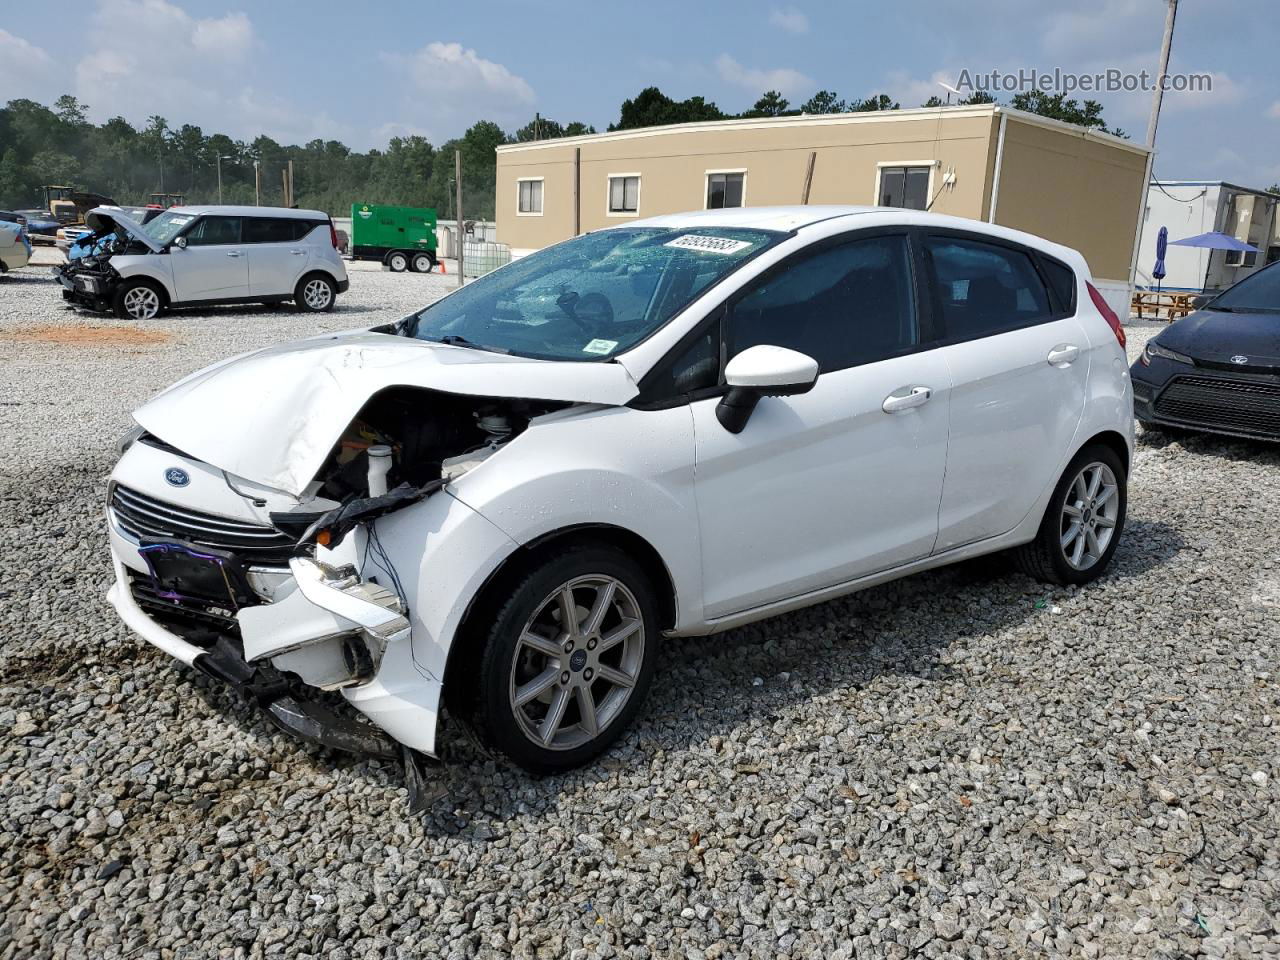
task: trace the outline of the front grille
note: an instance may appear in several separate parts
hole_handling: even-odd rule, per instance
[[[1178,377],[1161,395],[1155,405],[1155,414],[1166,419],[1211,427],[1218,427],[1236,432],[1274,437],[1280,436],[1280,383],[1200,377]]]
[[[142,536],[167,538],[226,551],[234,554],[248,566],[286,567],[296,545],[289,537],[272,527],[232,520],[175,506],[118,484],[112,489],[109,505],[118,527],[135,540]]]
[[[163,594],[150,578],[130,571],[127,575],[129,588],[134,600],[153,620],[194,643],[205,647],[218,635],[239,636],[239,624],[230,610],[204,604],[192,599],[180,599]]]

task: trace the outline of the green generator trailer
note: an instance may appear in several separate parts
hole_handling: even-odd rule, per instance
[[[371,204],[352,204],[351,259],[381,262],[393,272],[430,272],[437,264],[436,210],[429,208],[418,208]]]

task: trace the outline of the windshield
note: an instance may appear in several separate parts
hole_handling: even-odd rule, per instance
[[[600,360],[624,351],[659,329],[702,292],[787,235],[771,231],[722,228],[673,229],[657,227],[608,229],[578,237],[530,255],[476,280],[412,317],[405,332],[420,339],[452,343],[535,358],[559,360]]]
[[[1280,313],[1280,269],[1273,265],[1256,272],[1225,291],[1207,305],[1207,309],[1241,312],[1253,312]]]
[[[177,236],[195,218],[194,214],[186,214],[167,211],[145,225],[142,231],[159,246],[167,244]]]

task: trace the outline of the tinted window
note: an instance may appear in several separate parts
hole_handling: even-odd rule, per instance
[[[1028,254],[1020,250],[969,240],[935,237],[926,241],[934,272],[933,278],[946,338],[952,340],[967,340],[1019,328],[1047,319],[1050,315],[1047,292]]]
[[[916,343],[915,311],[907,241],[902,236],[868,238],[835,246],[785,265],[735,303],[725,330],[730,357],[753,345],[768,344],[795,349],[817,360],[823,373],[894,356]]]
[[[188,244],[193,246],[235,244],[240,243],[241,217],[207,216],[202,218],[185,234]]]
[[[881,170],[879,205],[920,210],[925,210],[928,206],[928,188],[930,167],[886,167]]]
[[[743,201],[744,173],[719,173],[707,175],[707,192],[706,207],[710,209],[731,208],[742,207]]]
[[[1064,311],[1074,313],[1076,302],[1076,278],[1074,272],[1070,268],[1058,261],[1042,256],[1040,261],[1045,275],[1058,303]]]
[[[296,241],[310,231],[310,224],[302,220],[290,218],[266,218],[253,217],[245,219],[243,226],[245,243],[287,243]]]

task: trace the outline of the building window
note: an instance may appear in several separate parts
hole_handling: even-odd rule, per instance
[[[608,209],[609,214],[633,214],[638,213],[640,186],[640,175],[610,175],[609,180]]]
[[[734,208],[743,206],[744,194],[745,172],[737,171],[735,172],[707,172],[706,209]]]
[[[517,212],[521,215],[541,215],[543,211],[543,182],[542,177],[518,180],[518,203]]]
[[[929,203],[929,185],[931,166],[900,165],[902,166],[882,166],[879,171],[879,184],[877,204],[881,206],[923,210],[927,210]]]

